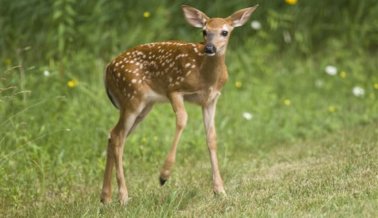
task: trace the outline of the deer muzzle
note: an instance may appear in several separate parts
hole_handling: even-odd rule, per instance
[[[215,55],[217,49],[216,49],[215,45],[211,43],[207,43],[205,46],[204,51],[208,56],[212,56]]]

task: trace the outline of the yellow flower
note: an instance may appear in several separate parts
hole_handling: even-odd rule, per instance
[[[378,82],[374,83],[373,87],[375,87],[373,88],[378,90]]]
[[[285,3],[290,5],[294,5],[297,4],[298,0],[285,0]]]
[[[340,77],[343,79],[345,79],[347,75],[348,74],[344,71],[341,71],[340,73]]]
[[[236,89],[237,88],[241,88],[242,87],[242,83],[240,81],[236,81],[235,84]]]
[[[77,86],[78,85],[78,81],[73,79],[71,81],[70,79],[67,83],[67,85],[69,88],[73,88]]]
[[[328,111],[331,113],[333,113],[337,111],[337,108],[334,106],[332,105],[328,107]]]
[[[143,14],[144,18],[149,18],[151,15],[149,11],[145,11]]]
[[[12,60],[9,58],[5,58],[7,59],[3,59],[5,60],[3,61],[6,66],[11,66],[12,64]]]
[[[285,99],[284,98],[283,103],[285,106],[290,106],[291,104],[291,100],[289,99]]]

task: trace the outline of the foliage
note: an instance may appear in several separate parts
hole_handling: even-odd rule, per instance
[[[115,52],[142,42],[176,39],[193,40],[198,35],[184,23],[184,19],[176,19],[182,16],[179,7],[182,3],[194,5],[212,15],[228,15],[238,8],[250,6],[257,3],[249,3],[240,0],[224,2],[170,1],[110,1],[100,0],[95,2],[71,0],[43,1],[38,0],[20,1],[2,0],[2,6],[0,12],[0,26],[2,30],[0,39],[1,55],[14,58],[13,54],[16,49],[29,46],[35,51],[34,59],[37,60],[63,57],[66,53],[75,52],[79,49],[96,55],[103,54],[107,57]],[[252,17],[263,24],[263,29],[255,37],[260,44],[268,43],[279,48],[291,48],[308,55],[320,48],[327,46],[335,39],[342,42],[347,42],[346,47],[371,49],[376,50],[378,43],[377,39],[378,19],[376,15],[378,11],[378,4],[373,0],[361,1],[344,0],[340,1],[300,1],[293,5],[289,5],[282,1],[259,1],[260,7]],[[250,35],[256,35],[252,29],[238,32],[239,39],[245,39]],[[144,12],[150,12],[150,17],[143,16]]]
[[[168,187],[157,189],[157,174],[168,149],[174,129],[174,118],[170,105],[157,105],[146,120],[128,140],[125,149],[125,160],[127,180],[133,199],[129,207],[123,209],[116,204],[106,207],[97,205],[105,158],[105,148],[108,131],[117,120],[117,112],[107,99],[103,86],[103,69],[110,59],[125,49],[141,43],[174,39],[200,41],[200,31],[185,24],[180,8],[183,1],[82,1],[72,0],[40,1],[36,0],[20,1],[0,0],[0,176],[0,214],[7,216],[77,216],[120,216],[127,215],[180,216],[215,215],[238,216],[299,216],[312,215],[317,216],[376,215],[377,184],[376,179],[377,139],[378,99],[377,24],[378,5],[375,0],[359,1],[346,0],[338,1],[262,1],[249,23],[233,33],[227,59],[230,78],[218,103],[216,123],[219,136],[219,152],[221,167],[230,196],[226,199],[214,199],[209,195],[210,185],[205,143],[200,110],[188,104],[189,122],[179,146],[178,162]],[[211,16],[231,14],[234,10],[256,4],[244,1],[192,1],[184,2],[201,9]]]

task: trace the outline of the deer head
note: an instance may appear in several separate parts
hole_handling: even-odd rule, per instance
[[[204,50],[205,54],[209,56],[220,55],[224,55],[225,53],[230,35],[234,28],[244,25],[251,15],[255,10],[258,6],[258,5],[240,10],[234,13],[230,16],[226,18],[209,18],[206,14],[199,10],[187,5],[183,5],[182,8],[186,19],[189,24],[193,26],[198,28],[202,28],[203,32],[204,42],[205,45]]]

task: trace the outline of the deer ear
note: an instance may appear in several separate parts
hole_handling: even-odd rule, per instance
[[[253,6],[255,7],[251,7],[243,9],[237,11],[227,18],[226,19],[230,21],[232,26],[234,27],[238,27],[244,25],[247,21],[251,15],[256,9],[259,6],[257,5]]]
[[[186,19],[188,23],[195,27],[200,28],[204,27],[206,22],[209,18],[208,16],[199,10],[187,5],[182,5],[182,9]]]

